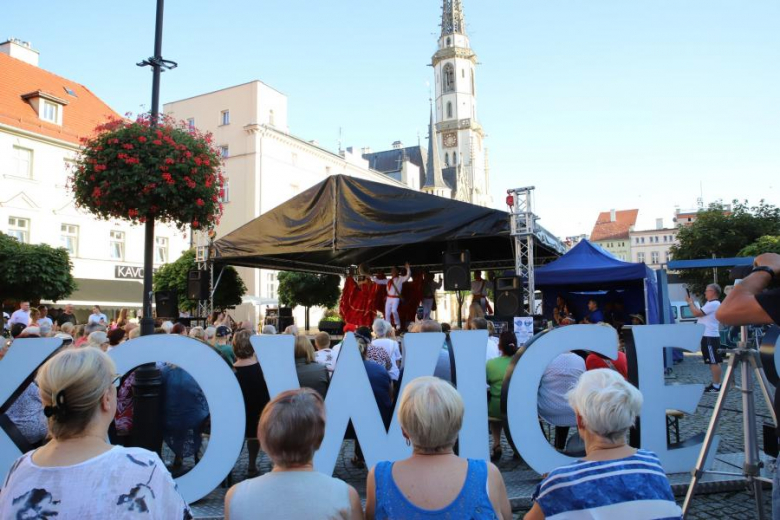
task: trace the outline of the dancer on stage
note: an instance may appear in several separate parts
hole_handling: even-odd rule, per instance
[[[474,271],[474,279],[471,283],[471,290],[472,302],[478,302],[486,314],[492,314],[492,308],[487,298],[487,294],[488,282],[482,278],[482,271]]]
[[[425,271],[423,278],[423,284],[422,288],[423,294],[422,304],[423,308],[423,320],[430,320],[432,310],[436,310],[435,306],[436,300],[436,291],[443,285],[441,280],[437,281],[430,271]]]
[[[408,281],[411,275],[411,267],[407,261],[405,265],[406,272],[403,276],[399,275],[399,271],[396,267],[392,267],[390,278],[381,279],[375,276],[371,278],[374,283],[387,286],[387,295],[385,303],[385,312],[384,316],[386,321],[391,321],[391,316],[395,328],[400,330],[401,326],[401,322],[398,312],[403,284]]]

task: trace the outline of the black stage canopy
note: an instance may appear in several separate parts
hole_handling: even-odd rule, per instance
[[[450,249],[470,251],[472,267],[482,269],[514,269],[514,255],[508,213],[412,190],[342,175],[334,175],[216,241],[213,256],[215,263],[279,270],[293,270],[344,275],[349,266],[364,263],[371,268],[387,268],[407,262],[414,266],[424,266],[436,271],[441,269],[442,253]],[[536,263],[540,264],[556,258],[566,251],[561,243],[543,228],[537,232],[535,252]]]

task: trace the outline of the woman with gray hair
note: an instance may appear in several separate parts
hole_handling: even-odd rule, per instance
[[[390,322],[382,319],[377,319],[373,322],[372,331],[376,339],[371,342],[371,346],[384,349],[391,361],[391,366],[388,370],[389,375],[394,382],[398,382],[401,360],[401,354],[398,342],[388,337],[388,334],[393,330]]]
[[[106,352],[109,346],[109,340],[106,331],[96,331],[89,334],[87,342],[85,346],[98,348],[104,352]]]
[[[512,519],[511,509],[502,476],[495,466],[482,460],[462,459],[454,454],[453,449],[462,425],[464,405],[460,396],[452,385],[436,377],[422,377],[409,382],[401,397],[398,415],[404,437],[413,448],[411,457],[394,463],[382,461],[368,473],[367,484],[366,519],[431,518]]]
[[[525,520],[539,520],[547,517],[564,518],[569,517],[586,518],[629,518],[633,516],[644,518],[681,518],[682,512],[676,503],[668,480],[657,456],[648,450],[635,449],[627,444],[626,437],[640,411],[643,400],[641,393],[617,372],[610,369],[598,369],[584,373],[567,397],[576,414],[578,431],[585,444],[586,457],[572,464],[555,469],[540,483],[534,495],[534,506],[525,516]]]

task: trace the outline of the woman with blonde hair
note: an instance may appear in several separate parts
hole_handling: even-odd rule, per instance
[[[495,466],[482,460],[462,459],[454,454],[453,449],[462,425],[464,409],[463,401],[453,386],[437,377],[419,377],[406,386],[400,401],[398,415],[404,437],[413,448],[412,457],[396,462],[381,462],[370,471],[367,480],[366,518],[371,519],[422,518],[445,518],[494,519],[507,520],[512,518],[511,509],[501,474]]]
[[[107,333],[103,331],[96,331],[89,334],[87,342],[85,346],[97,348],[105,352],[107,351],[109,345],[109,341]]]
[[[232,487],[225,496],[224,516],[226,520],[240,520],[260,518],[271,518],[277,520],[324,519],[362,520],[363,514],[359,495],[353,487],[340,480],[313,470],[313,457],[324,437],[326,416],[323,399],[316,391],[306,388],[279,393],[263,410],[257,430],[257,435],[263,449],[275,465],[272,471],[259,477],[246,480]]]
[[[327,368],[324,364],[317,363],[314,348],[308,338],[304,334],[295,336],[295,347],[294,351],[295,355],[296,372],[298,377],[300,386],[311,388],[316,391],[324,398],[327,392],[329,381]]]
[[[0,491],[0,518],[128,518],[144,513],[144,517],[153,519],[192,518],[189,508],[178,492],[172,478],[157,454],[140,448],[128,448],[110,445],[107,441],[109,428],[116,409],[116,385],[120,380],[113,362],[106,354],[95,348],[62,350],[42,366],[36,378],[52,438],[45,446],[24,455],[13,464]]]

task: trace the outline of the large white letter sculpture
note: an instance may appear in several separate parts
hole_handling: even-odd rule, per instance
[[[640,419],[641,446],[656,453],[667,473],[688,472],[695,464],[701,448],[701,443],[669,450],[666,433],[666,408],[673,408],[690,414],[694,413],[703,392],[703,384],[673,385],[666,385],[663,370],[663,347],[674,347],[694,352],[698,351],[704,329],[704,325],[692,324],[652,325],[633,327],[631,330],[634,338],[639,387],[644,399]],[[710,452],[709,462],[717,451],[719,437],[716,437]]]
[[[504,385],[508,385],[507,394],[507,420],[515,446],[529,466],[541,475],[563,465],[572,463],[575,459],[558,452],[550,445],[539,426],[538,413],[538,390],[542,376],[549,363],[560,354],[576,349],[581,349],[597,352],[613,359],[617,358],[617,332],[610,327],[587,325],[572,325],[538,335],[529,343],[524,352],[517,352],[512,372],[505,378]]]
[[[178,335],[151,335],[138,338],[121,344],[109,353],[116,363],[118,372],[123,374],[145,363],[156,362],[167,362],[178,366],[186,371],[197,381],[207,400],[211,417],[211,437],[204,456],[191,471],[176,479],[181,494],[188,503],[198,500],[216,488],[233,467],[242,449],[245,430],[244,400],[237,379],[220,355],[212,348],[198,341]]]
[[[13,348],[9,349],[0,364],[0,404],[4,404],[25,381],[35,371],[61,346],[62,340],[57,338],[43,339],[31,339],[15,339]],[[4,477],[16,459],[23,454],[14,443],[0,427],[0,486],[4,479]]]
[[[481,459],[488,460],[489,456],[488,438],[485,434],[485,426],[488,415],[486,393],[486,372],[485,367],[488,336],[486,329],[475,331],[454,331],[450,334],[455,362],[457,389],[464,402],[464,411],[463,426],[459,435],[459,456],[466,458]]]

